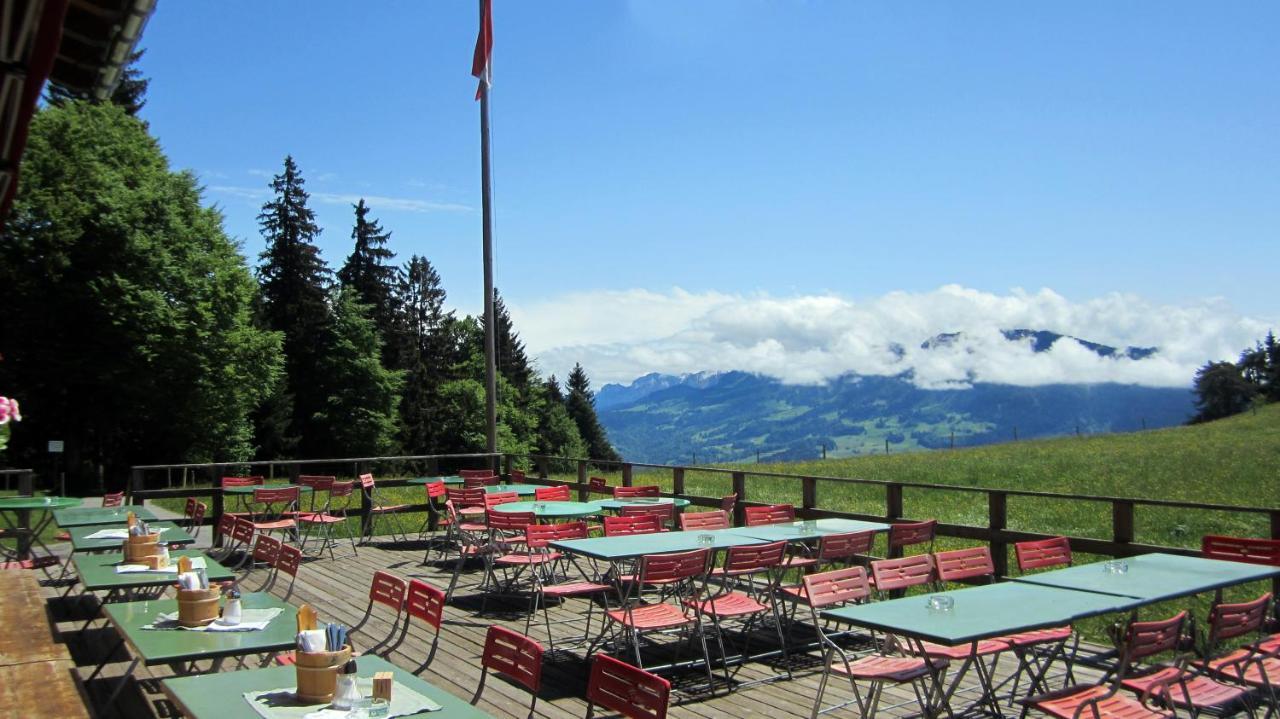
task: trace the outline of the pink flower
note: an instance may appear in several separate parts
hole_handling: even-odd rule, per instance
[[[10,399],[9,404],[10,412],[14,421],[21,421],[22,417],[20,411],[19,404],[16,399]]]
[[[10,420],[17,421],[21,421],[20,409],[17,400],[7,398],[0,395],[0,425],[8,423]]]

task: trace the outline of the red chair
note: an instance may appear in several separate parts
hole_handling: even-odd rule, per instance
[[[400,637],[388,651],[392,651],[405,641],[411,621],[415,619],[423,621],[432,629],[434,634],[430,649],[426,658],[412,673],[419,674],[429,666],[437,651],[442,627],[445,602],[445,592],[418,579],[410,579],[405,598],[405,607],[407,615]]]
[[[882,594],[918,586],[930,586],[934,580],[934,567],[932,557],[926,554],[903,558],[875,560],[871,564],[871,584]]]
[[[317,502],[322,500],[320,495],[329,491],[330,488],[337,479],[335,476],[309,475],[299,475],[294,483],[302,487],[307,487],[311,489],[307,511],[312,512],[316,512]]]
[[[1141,700],[1120,692],[1124,680],[1128,677],[1135,662],[1146,657],[1178,649],[1188,612],[1184,611],[1167,620],[1129,623],[1120,640],[1121,656],[1112,682],[1093,686],[1075,687],[1026,699],[1023,706],[1062,719],[1098,717],[1105,719],[1172,719],[1176,714],[1151,706],[1147,702],[1154,696],[1144,695]]]
[[[598,654],[593,658],[586,696],[588,704],[586,719],[592,719],[596,705],[630,719],[666,719],[671,687],[670,682],[663,678],[603,654]]]
[[[512,491],[510,492],[486,492],[483,502],[486,513],[493,508],[502,504],[511,503],[521,501],[517,492]]]
[[[1273,716],[1280,704],[1277,700],[1280,693],[1280,642],[1269,640],[1261,643],[1245,646],[1207,661],[1196,662],[1197,667],[1216,679],[1256,690],[1268,698],[1270,709],[1267,716]],[[1214,652],[1221,642],[1263,630],[1266,614],[1271,605],[1272,595],[1267,593],[1252,601],[1232,604],[1218,603],[1210,610],[1208,646],[1209,653]]]
[[[874,653],[852,660],[844,648],[827,634],[818,612],[839,605],[864,602],[870,598],[871,590],[865,568],[859,566],[804,576],[803,591],[796,594],[811,610],[812,622],[826,651],[823,660],[824,670],[815,699],[812,716],[831,709],[822,709],[821,704],[831,673],[840,674],[848,678],[853,695],[862,717],[876,717],[885,684],[911,684],[923,715],[928,716],[932,713],[928,698],[934,695],[932,686],[927,685],[926,680],[939,681],[939,675],[949,664],[945,658],[902,656],[891,652],[888,637],[879,643]],[[857,684],[859,680],[870,682],[868,696],[864,699]]]
[[[528,717],[533,717],[540,687],[543,649],[538,642],[517,632],[496,625],[489,627],[481,662],[482,670],[479,684],[470,704],[476,704],[483,692],[488,672],[493,671],[509,678],[526,688],[532,695]]]
[[[446,591],[446,600],[452,598],[464,566],[468,560],[481,559],[485,561],[485,582],[489,579],[490,572],[489,557],[499,549],[489,540],[489,529],[486,524],[463,518],[451,500],[446,500],[446,509],[450,518],[450,526],[458,554],[449,586]]]
[[[266,534],[259,534],[256,538],[247,568],[246,574],[261,565],[269,571],[263,586],[267,586],[271,581],[282,545],[281,541]]]
[[[645,485],[643,486],[617,486],[613,488],[613,497],[616,499],[624,499],[642,497],[656,497],[660,496],[660,488],[656,485]]]
[[[1207,558],[1274,566],[1280,566],[1280,540],[1212,535],[1207,535],[1202,538],[1201,556]]]
[[[282,488],[256,488],[252,496],[257,507],[251,522],[256,532],[287,532],[291,538],[297,538],[297,524],[295,519],[300,492],[297,486]]]
[[[674,503],[660,503],[649,505],[624,505],[619,510],[619,517],[653,516],[658,518],[664,532],[673,523],[675,512]]]
[[[186,528],[193,538],[198,538],[200,532],[203,525],[208,508],[206,504],[189,498],[184,513]]]
[[[408,586],[406,580],[384,571],[379,570],[374,572],[371,582],[368,605],[362,619],[348,631],[353,636],[369,622],[376,604],[384,605],[395,612],[389,632],[365,648],[364,653],[378,654],[385,658],[391,648],[386,646],[396,636],[404,609],[405,600]]]
[[[251,557],[249,553],[254,540],[255,526],[250,520],[240,517],[232,517],[233,525],[231,536],[233,543],[229,549],[227,556],[239,550],[242,554],[241,559],[233,568],[237,569]]]
[[[290,578],[289,585],[281,599],[287,602],[291,596],[296,583],[297,575],[303,560],[303,554],[299,548],[281,543],[275,566],[276,571],[272,574],[270,587],[266,590],[273,590],[281,572],[287,574]]]
[[[495,591],[504,594],[509,593],[525,574],[526,570],[544,565],[554,561],[561,556],[558,552],[532,550],[526,545],[526,528],[537,521],[534,512],[497,512],[490,510],[487,514],[487,521],[491,551],[484,553],[487,574],[481,586],[483,591],[481,610],[483,613],[489,594]],[[503,578],[500,586],[496,587],[498,570],[502,570]]]
[[[919,522],[903,523],[897,523],[890,525],[888,540],[888,546],[891,557],[895,550],[901,550],[907,547],[924,544],[926,552],[932,552],[938,523],[936,519]]]
[[[443,502],[447,497],[447,489],[443,481],[433,481],[426,484],[424,488],[428,510],[428,516],[424,521],[419,531],[420,540],[429,533],[431,519],[434,518],[437,529],[443,527],[447,528],[449,520],[447,516],[443,516]]]
[[[1071,566],[1073,560],[1069,541],[1064,535],[1043,540],[1039,540],[1020,542],[1014,545],[1016,559],[1020,573],[1026,573],[1031,570],[1049,568],[1058,568]]]
[[[521,470],[511,470],[508,475],[510,484],[521,484],[526,483],[527,479],[526,473]]]
[[[463,487],[468,488],[481,488],[500,485],[501,481],[499,477],[495,475],[484,476],[464,477]]]
[[[220,480],[220,487],[257,486],[262,486],[265,480],[262,476],[248,476],[246,477],[222,477]]]
[[[683,531],[698,530],[710,530],[727,529],[731,527],[728,514],[722,510],[713,510],[704,512],[687,512],[679,515],[680,527]]]
[[[221,547],[212,547],[206,552],[211,556],[221,561],[227,560],[235,547],[233,534],[237,519],[235,515],[228,513],[224,513],[220,517],[215,530],[214,542],[221,542]]]
[[[744,509],[744,526],[748,527],[789,522],[795,522],[795,513],[794,506],[790,504],[778,504],[763,506],[749,506]]]
[[[869,554],[874,544],[875,532],[871,531],[826,534],[819,538],[816,552],[811,556],[789,556],[785,567],[792,569],[802,569],[806,571],[814,571],[826,567],[858,561]]]
[[[654,515],[640,515],[638,516],[606,516],[603,520],[604,536],[608,537],[615,536],[622,536],[660,532],[662,530],[660,518]]]
[[[722,497],[719,508],[731,517],[736,506],[738,497],[739,496],[735,493]]]
[[[608,486],[606,479],[601,477],[589,477],[588,488],[589,492],[594,493],[612,494]]]
[[[398,514],[410,505],[404,504],[386,504],[378,493],[375,480],[371,474],[360,474],[358,479],[360,483],[362,494],[368,501],[370,515],[367,522],[368,532],[364,539],[371,542],[376,532],[376,521],[378,517],[386,516],[390,521],[391,527],[391,534],[393,541],[399,535],[402,541],[409,541],[399,520]]]
[[[487,493],[483,487],[463,488],[449,487],[446,491],[448,501],[452,502],[459,515],[463,518],[472,520],[483,517],[485,513],[485,500]]]
[[[550,550],[549,542],[588,538],[588,528],[585,522],[577,521],[557,524],[530,524],[525,527],[527,546],[531,552],[538,552],[554,557],[552,561],[562,560],[560,566],[552,568],[550,572],[533,572],[534,590],[531,596],[531,604],[526,620],[525,633],[529,635],[533,617],[538,606],[542,608],[549,646],[555,650],[549,615],[548,600],[564,601],[571,598],[600,596],[605,609],[608,610],[608,594],[614,589],[613,585],[598,581],[594,571],[590,575],[582,569],[573,555],[564,555]],[[587,605],[587,615],[585,620],[583,642],[589,641],[591,636],[591,622],[595,601],[589,601]],[[577,623],[583,620],[575,613],[573,622]],[[568,573],[570,568],[574,572],[571,577]]]
[[[548,487],[539,487],[535,489],[534,497],[535,501],[545,502],[550,501],[571,501],[571,489],[566,485],[559,485]]]
[[[112,508],[122,506],[124,502],[125,492],[119,492],[117,493],[112,493],[104,494],[101,506],[105,508]]]
[[[745,639],[741,652],[736,655],[740,663],[748,657],[750,638],[758,619],[767,613],[772,615],[785,666],[789,666],[789,655],[783,634],[781,617],[774,598],[783,573],[780,569],[787,550],[787,542],[783,540],[766,544],[735,546],[727,548],[724,565],[714,574],[721,580],[717,586],[705,581],[701,592],[697,597],[685,600],[685,604],[700,614],[711,618],[720,652],[726,683],[731,682],[728,666],[730,660],[724,640],[723,623],[727,621],[742,622]],[[787,676],[792,676],[788,667]]]
[[[464,480],[470,478],[495,476],[495,472],[490,469],[463,469],[458,471],[458,476],[462,477]]]
[[[1075,684],[1074,665],[1079,646],[1080,638],[1071,625],[1061,627],[1017,633],[1003,638],[1011,643],[1020,661],[1039,662],[1039,666],[1046,671],[1055,654],[1060,653],[1064,660],[1066,685]],[[1014,547],[1016,560],[1021,574],[1038,569],[1059,568],[1071,566],[1073,559],[1069,541],[1066,537],[1060,536],[1042,540],[1036,540],[1016,543]],[[1060,643],[1059,647],[1053,650],[1048,657],[1041,660],[1038,652],[1031,651],[1032,647]],[[1068,639],[1072,639],[1072,647],[1068,652],[1065,643]],[[1017,681],[1015,680],[1013,692],[1017,693]]]
[[[607,618],[622,627],[633,649],[637,667],[644,668],[639,645],[643,634],[668,631],[695,632],[702,648],[709,685],[714,682],[709,654],[700,614],[688,602],[696,598],[703,585],[711,554],[710,548],[677,553],[645,555],[640,559],[636,582],[630,584],[638,595],[639,588],[645,585],[663,585],[662,598],[670,598],[674,604],[662,600],[649,602],[638,596],[625,598],[623,608],[605,611]]]
[[[313,530],[319,529],[321,543],[316,555],[322,555],[327,548],[331,559],[335,559],[333,549],[337,542],[334,533],[337,527],[343,527],[343,533],[350,542],[354,557],[357,553],[355,535],[350,529],[347,521],[351,500],[354,495],[354,481],[330,482],[328,486],[328,494],[319,512],[298,514],[297,521],[305,529],[300,548],[304,550]],[[335,500],[342,500],[341,506],[336,505]]]

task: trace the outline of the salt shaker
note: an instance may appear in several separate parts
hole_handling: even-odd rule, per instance
[[[347,662],[338,678],[332,705],[334,709],[343,710],[349,710],[356,706],[361,698],[356,679],[357,664],[353,660]]]
[[[222,624],[227,625],[238,625],[241,621],[242,616],[241,597],[240,593],[237,589],[233,588],[227,592],[227,600],[223,610],[222,620]]]

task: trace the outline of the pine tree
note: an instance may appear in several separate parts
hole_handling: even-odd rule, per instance
[[[580,458],[587,455],[587,447],[566,407],[565,399],[556,377],[552,375],[548,380],[537,387],[536,396],[537,435],[536,450],[539,454],[571,458]]]
[[[441,285],[439,275],[426,258],[414,255],[405,266],[396,304],[400,313],[398,323],[401,327],[398,366],[408,371],[401,401],[401,444],[405,451],[411,454],[439,451],[440,441],[439,417],[441,404],[440,387],[449,378],[454,357],[453,338],[449,328],[454,320],[453,314],[444,310],[445,292]]]
[[[145,50],[138,50],[130,55],[122,72],[122,77],[109,99],[111,103],[123,108],[127,114],[134,116],[146,105],[145,95],[149,85],[149,79],[143,77],[135,64],[145,55]],[[46,89],[45,100],[52,106],[58,106],[76,100],[90,101],[94,100],[86,93],[75,90],[51,81]]]
[[[258,219],[267,247],[261,254],[257,272],[262,290],[261,318],[266,327],[283,333],[286,376],[286,392],[293,397],[292,417],[289,423],[288,437],[272,438],[263,436],[264,425],[259,425],[259,440],[263,446],[289,446],[289,437],[300,438],[299,450],[305,455],[326,447],[324,439],[316,430],[313,419],[323,406],[325,398],[317,389],[324,386],[319,363],[331,341],[332,321],[327,295],[331,283],[330,272],[314,243],[320,232],[312,211],[307,206],[308,195],[303,187],[305,183],[292,157],[286,156],[282,173],[270,183],[276,198],[264,204]]]
[[[1201,367],[1196,373],[1194,383],[1198,412],[1189,423],[1206,422],[1234,415],[1246,410],[1257,392],[1257,386],[1244,377],[1239,366],[1230,362],[1211,362]]]
[[[399,367],[399,327],[397,323],[396,291],[401,283],[400,269],[390,263],[395,255],[385,246],[392,233],[384,230],[377,220],[368,218],[369,208],[361,198],[355,208],[355,223],[351,235],[354,245],[352,252],[337,275],[343,287],[354,290],[360,303],[370,306],[371,316],[382,338],[391,346],[396,347],[396,351],[388,353],[387,364],[392,367]]]
[[[620,457],[610,443],[605,430],[599,422],[594,405],[594,396],[590,389],[590,382],[584,369],[577,363],[568,378],[569,393],[565,403],[569,415],[574,421],[591,459],[610,461],[621,461]]]
[[[494,312],[496,328],[495,341],[495,360],[498,372],[507,379],[514,389],[522,395],[527,393],[532,382],[533,372],[523,343],[514,329],[510,315],[496,287],[494,293]]]

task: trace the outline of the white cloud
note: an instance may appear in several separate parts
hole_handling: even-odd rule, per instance
[[[1117,293],[1075,303],[1048,289],[992,294],[950,284],[928,293],[893,292],[867,301],[854,301],[833,294],[787,297],[636,290],[575,293],[510,308],[516,326],[544,370],[561,376],[580,360],[597,383],[629,381],[642,374],[740,370],[764,373],[792,383],[818,383],[847,372],[886,376],[912,369],[917,384],[928,387],[964,386],[973,381],[1033,385],[1062,382],[1114,382],[1176,387],[1189,385],[1196,368],[1211,359],[1232,359],[1277,323],[1241,316],[1223,301],[1213,298],[1182,306],[1156,305],[1134,295]],[[1157,346],[1160,352],[1145,360],[1103,358],[1075,342],[1059,341],[1047,352],[1034,353],[1029,342],[1008,342],[999,330],[1021,328],[1055,332],[1118,347]],[[919,346],[927,339],[950,331],[963,333],[955,343],[927,350]]]
[[[422,213],[441,212],[471,212],[473,208],[464,204],[435,202],[414,198],[399,198],[365,194],[314,192],[309,196],[314,200],[323,204],[355,205],[362,197],[374,211],[384,210]],[[236,198],[260,201],[265,201],[271,197],[270,187],[250,187],[226,185],[213,185],[206,188],[211,192]]]
[[[233,186],[225,185],[212,185],[207,187],[207,191],[240,199],[263,201],[269,197],[270,193],[269,189],[265,187],[260,188],[254,187]]]

